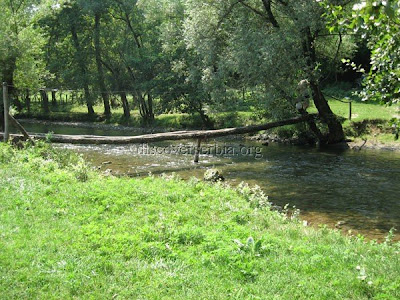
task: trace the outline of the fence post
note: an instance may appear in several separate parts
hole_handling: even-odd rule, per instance
[[[349,119],[351,122],[352,118],[352,101],[350,101],[349,104]]]
[[[8,86],[6,82],[3,82],[3,95],[4,113],[4,142],[8,142],[9,138],[9,117],[8,119],[9,112],[8,93]]]

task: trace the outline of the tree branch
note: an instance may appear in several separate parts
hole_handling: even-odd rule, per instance
[[[230,6],[226,12],[219,21],[217,25],[217,28],[219,28],[224,20],[226,18],[230,15],[234,7],[242,1],[240,0],[237,1],[230,5]]]
[[[256,14],[262,17],[264,20],[269,21],[268,17],[261,11],[260,11],[244,2],[246,0],[239,0],[239,4],[240,3],[245,7],[249,9],[255,13]]]
[[[264,6],[264,8],[272,25],[276,28],[279,28],[279,25],[275,17],[272,12],[271,7],[271,0],[262,0],[262,2]]]

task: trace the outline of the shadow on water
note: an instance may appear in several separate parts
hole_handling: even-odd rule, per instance
[[[326,224],[333,227],[340,221],[340,227],[343,231],[352,230],[369,238],[382,240],[392,227],[400,229],[400,153],[376,150],[348,151],[329,149],[318,150],[314,148],[272,145],[265,147],[255,143],[224,139],[210,140],[203,144],[203,153],[198,164],[193,164],[193,142],[188,141],[156,143],[146,146],[152,149],[163,149],[158,154],[143,150],[144,145],[95,145],[63,145],[59,146],[82,153],[85,157],[102,170],[110,169],[116,174],[126,174],[130,176],[144,176],[148,174],[175,173],[185,179],[194,176],[201,179],[206,168],[215,167],[221,170],[228,183],[236,185],[243,181],[253,185],[257,184],[264,190],[274,204],[295,206],[301,210],[303,218],[314,224]],[[80,134],[114,135],[122,135],[120,131],[110,131],[74,128],[51,126],[54,133],[75,134],[79,131]],[[46,132],[46,128],[41,128],[37,123],[33,129],[25,123],[29,131]],[[171,149],[186,147],[186,151],[171,152]],[[259,149],[262,158],[255,156]]]

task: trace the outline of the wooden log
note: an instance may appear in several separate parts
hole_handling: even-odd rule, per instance
[[[47,137],[47,134],[30,134],[33,139],[44,139],[49,138],[50,142],[59,143],[84,144],[135,144],[155,142],[171,140],[200,139],[204,139],[220,137],[232,135],[237,135],[257,132],[283,126],[288,125],[296,124],[307,121],[316,117],[316,115],[311,115],[307,114],[302,116],[290,119],[258,125],[247,126],[243,127],[221,129],[217,130],[205,130],[183,131],[153,134],[149,134],[136,136],[105,136],[83,135],[65,135],[53,134]]]
[[[31,137],[20,123],[11,115],[8,115],[9,119],[13,124],[23,135],[25,139],[30,141],[34,144],[35,144],[34,140]]]

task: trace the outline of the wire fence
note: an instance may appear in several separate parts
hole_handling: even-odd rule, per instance
[[[94,105],[101,103],[105,95],[113,108],[117,108],[123,106],[122,99],[124,96],[129,101],[131,105],[135,106],[134,96],[137,91],[127,90],[115,90],[103,92],[99,90],[88,90],[86,93],[84,89],[55,88],[23,89],[8,84],[10,104],[19,108],[25,108],[29,110],[31,106],[37,104],[41,105],[64,106],[82,106],[87,104],[88,100]]]

